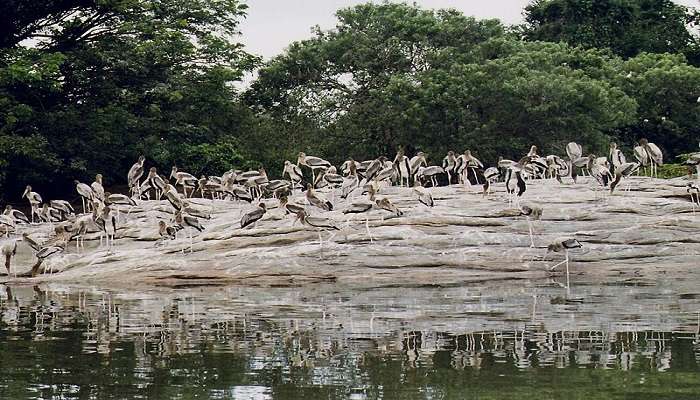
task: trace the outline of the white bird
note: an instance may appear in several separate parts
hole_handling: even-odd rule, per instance
[[[191,229],[186,228],[191,228],[196,230],[199,232],[203,232],[205,228],[202,226],[200,221],[195,217],[187,215],[184,215],[182,211],[178,210],[175,215],[175,219],[174,222],[181,227],[181,229],[187,230],[189,238],[190,244],[189,248],[191,253],[193,250],[193,239]],[[182,250],[184,253],[184,248]]]
[[[177,167],[173,166],[171,170],[170,178],[176,180],[176,185],[181,185],[183,189],[184,198],[188,198],[187,188],[191,189],[190,196],[194,193],[198,180],[194,176],[190,174],[185,172],[179,171]]]
[[[93,222],[97,225],[101,232],[100,239],[100,246],[102,246],[102,238],[105,237],[105,246],[110,250],[112,246],[116,235],[117,223],[116,219],[109,205],[104,205],[100,210],[100,204],[96,201],[93,205]]]
[[[477,175],[476,174],[476,169],[483,169],[484,167],[483,163],[478,159],[472,155],[470,150],[466,150],[463,154],[458,157],[457,163],[456,170],[459,175],[461,180],[463,184],[467,185],[471,184],[469,177],[469,173],[472,172],[474,176],[476,184],[479,184]]]
[[[445,173],[445,171],[442,167],[438,166],[434,166],[424,167],[419,167],[415,176],[415,180],[421,180],[425,178],[430,179],[432,187],[437,186],[437,176]]]
[[[610,143],[610,149],[609,154],[611,163],[616,171],[621,165],[627,163],[626,158],[622,152],[622,151],[618,149],[617,144],[613,142],[614,143]]]
[[[543,211],[541,207],[524,205],[520,209],[521,215],[525,216],[527,220],[529,229],[529,234],[531,242],[531,247],[535,248],[533,233],[532,220],[540,220],[542,215]]]
[[[154,200],[159,200],[163,197],[163,192],[167,184],[166,180],[157,173],[157,169],[155,167],[151,167],[144,183],[149,185],[148,186],[155,191],[154,196]],[[150,195],[148,192],[146,197],[150,199]]]
[[[422,166],[427,166],[426,155],[422,152],[418,152],[415,156],[410,159],[409,163],[410,171],[410,175],[415,179],[419,169]]]
[[[649,143],[647,139],[643,138],[644,139],[640,139],[639,143],[644,149],[648,155],[648,159],[650,163],[651,171],[651,177],[658,177],[658,166],[663,164],[663,154],[659,147],[653,143]]]
[[[103,179],[102,174],[96,174],[95,179],[95,180],[90,186],[96,199],[101,200],[99,201],[104,201],[104,194]]]
[[[299,165],[303,165],[310,168],[312,172],[312,182],[316,181],[315,180],[315,171],[318,169],[327,169],[332,165],[327,161],[318,157],[311,156],[307,156],[304,152],[300,152],[298,156],[297,162],[297,166]]]
[[[30,221],[29,220],[24,213],[18,210],[14,209],[13,208],[12,206],[8,204],[5,208],[3,215],[7,216],[11,218],[12,218],[15,223],[27,223],[27,225]]]
[[[421,184],[419,180],[414,181],[413,193],[417,198],[419,202],[429,207],[434,207],[434,201],[431,193],[426,190]]]
[[[582,146],[575,142],[569,142],[566,146],[566,152],[569,159],[572,178],[574,177],[575,171],[574,161],[580,159],[582,156]]]
[[[321,253],[323,250],[323,239],[321,233],[323,231],[337,231],[341,229],[335,224],[335,222],[327,218],[310,216],[305,210],[301,210],[296,214],[296,218],[294,222],[299,221],[303,224],[301,225],[308,227],[316,229],[318,232],[319,238],[319,242]],[[336,233],[332,233],[327,240],[328,241],[332,240]]]
[[[303,174],[300,168],[296,165],[292,163],[287,159],[284,164],[284,168],[282,173],[282,177],[288,176],[294,185],[297,185],[303,178]]]
[[[90,186],[84,183],[79,182],[78,180],[73,180],[76,186],[76,190],[81,197],[83,213],[88,213],[92,204],[94,197],[95,199],[95,194]]]
[[[10,233],[14,233],[16,229],[16,224],[13,218],[7,215],[2,214],[4,215],[0,215],[0,233],[4,233],[6,237],[10,237]]]
[[[561,265],[564,264],[566,265],[566,288],[569,289],[570,288],[569,267],[569,250],[580,248],[582,248],[582,244],[578,240],[574,239],[568,239],[563,241],[554,243],[549,245],[547,252],[558,252],[565,251],[565,260],[550,267],[549,269],[552,270]]]
[[[452,177],[456,174],[457,160],[454,151],[448,151],[447,155],[443,160],[442,166],[448,176],[448,185],[452,184]]]
[[[406,185],[407,188],[409,185],[411,173],[410,160],[405,156],[403,148],[400,148],[397,153],[393,163],[394,168],[397,172],[399,179],[399,185],[402,187],[405,179]]]
[[[140,179],[143,175],[144,171],[145,156],[141,155],[136,163],[134,163],[128,172],[127,177],[128,184],[130,191],[132,195],[139,193]]]
[[[67,201],[63,200],[51,200],[49,203],[51,207],[57,210],[61,213],[61,219],[67,219],[67,217],[75,213],[73,206]]]
[[[11,261],[12,257],[16,255],[17,252],[18,242],[23,239],[16,239],[14,240],[5,242],[0,245],[0,254],[4,257],[5,261],[5,266],[7,270],[7,275],[10,276],[11,272]],[[16,278],[16,272],[15,275]]]
[[[43,201],[41,197],[38,193],[33,191],[31,186],[27,185],[23,194],[22,198],[26,197],[30,204],[31,210],[31,222],[33,223],[35,222],[34,217],[36,214],[38,217],[38,207]]]
[[[347,176],[344,180],[341,186],[341,198],[346,199],[354,190],[358,188],[359,184],[359,179],[357,175],[356,169],[356,165],[354,162],[349,165],[349,172]]]
[[[700,188],[697,184],[690,182],[687,185],[687,193],[690,195],[691,199],[692,207],[693,211],[693,215],[695,215],[695,208],[696,202],[699,207],[700,205]]]
[[[638,163],[623,163],[615,169],[615,178],[610,185],[610,194],[612,195],[616,186],[619,184],[622,178],[627,178],[629,177],[639,170],[640,164]],[[629,191],[629,185],[627,189]]]

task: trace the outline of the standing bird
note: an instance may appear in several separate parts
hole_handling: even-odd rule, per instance
[[[649,165],[649,156],[645,149],[643,145],[638,145],[633,148],[634,155],[641,167],[643,173],[645,176],[647,172],[646,170]]]
[[[140,155],[137,162],[132,165],[128,172],[127,177],[128,184],[130,191],[131,195],[140,193],[139,187],[140,185],[140,179],[143,175],[144,171],[145,156]]]
[[[612,179],[612,175],[607,167],[598,163],[595,155],[590,154],[588,158],[588,169],[592,177],[596,178],[595,179],[602,188],[607,188]]]
[[[175,223],[181,228],[177,230],[183,229],[187,230],[190,242],[190,254],[193,250],[193,239],[191,229],[186,228],[191,228],[196,230],[199,232],[203,232],[205,228],[202,226],[200,221],[195,217],[187,215],[184,215],[182,211],[178,210],[175,215]],[[182,251],[184,254],[184,247]]]
[[[73,206],[67,201],[63,200],[51,200],[49,203],[51,208],[55,209],[61,214],[60,219],[64,220],[75,213]]]
[[[15,209],[10,205],[8,204],[5,208],[3,215],[10,217],[16,223],[26,223],[28,224],[30,222],[26,215],[20,211]]]
[[[318,157],[308,156],[303,152],[300,152],[298,156],[297,162],[297,166],[299,165],[303,165],[310,168],[312,172],[312,182],[315,182],[315,171],[318,169],[327,169],[332,165],[327,161]]]
[[[104,194],[103,179],[102,174],[96,174],[95,179],[95,180],[90,186],[94,195],[95,198],[101,201],[104,201]]]
[[[695,210],[696,202],[699,207],[700,205],[700,188],[697,184],[690,182],[687,185],[687,192],[690,196],[692,205],[693,215],[695,215]]]
[[[283,179],[285,175],[289,177],[292,182],[295,186],[301,182],[303,178],[302,170],[296,165],[292,163],[288,160],[286,160],[284,166],[282,174]]]
[[[100,237],[100,246],[102,246],[102,237],[105,236],[105,246],[109,249],[111,248],[115,239],[117,222],[115,217],[109,205],[106,204],[100,208],[100,204],[98,202],[94,202],[93,207],[93,222],[97,225],[101,232]]]
[[[580,159],[582,156],[582,146],[575,142],[569,142],[566,146],[566,152],[569,159],[570,168],[571,176],[575,181],[575,170],[576,166],[574,165],[574,161]]]
[[[318,231],[319,237],[319,243],[321,251],[322,253],[323,249],[323,239],[321,233],[323,231],[327,231],[332,230],[337,231],[341,229],[331,220],[327,218],[319,217],[313,217],[308,214],[305,210],[300,210],[296,215],[295,222],[300,221],[303,226],[314,228]],[[330,241],[335,236],[335,232],[328,237],[327,241]]]
[[[44,203],[41,208],[39,212],[39,216],[42,221],[50,223],[57,222],[61,220],[61,212],[56,209],[50,207],[48,203]]]
[[[54,243],[50,245],[42,246],[36,254],[37,262],[33,266],[31,270],[31,276],[34,277],[38,275],[39,269],[44,260],[54,255],[62,253],[67,245],[67,239],[61,239],[63,240],[54,241]]]
[[[534,206],[529,206],[525,205],[520,208],[521,215],[525,216],[527,220],[529,229],[529,234],[531,242],[531,247],[535,247],[533,235],[533,231],[532,222],[534,220],[540,220],[543,212],[542,208]]]
[[[610,145],[610,149],[609,153],[610,161],[613,166],[613,170],[616,171],[621,165],[626,163],[626,158],[622,152],[622,151],[618,149],[616,143],[612,142]]]
[[[455,155],[454,151],[448,151],[447,155],[443,160],[442,168],[444,169],[447,174],[448,178],[448,185],[452,184],[452,177],[456,174],[457,159]]]
[[[255,224],[254,227],[256,226],[258,221],[263,218],[263,217],[267,211],[266,204],[261,202],[254,210],[245,214],[242,218],[240,222],[241,228],[244,228],[252,224]]]
[[[17,252],[18,242],[23,239],[15,239],[17,240],[8,241],[0,245],[0,254],[4,257],[5,261],[5,266],[7,270],[7,275],[10,276],[11,272],[11,261],[12,257],[16,255]],[[16,272],[15,277],[16,279]]]
[[[184,198],[188,197],[187,189],[189,188],[191,189],[190,196],[194,193],[198,180],[194,176],[190,174],[185,172],[179,171],[177,167],[173,166],[171,170],[170,178],[176,180],[176,185],[181,185],[183,189]]]
[[[30,204],[31,210],[31,223],[35,222],[34,216],[37,215],[38,217],[38,209],[39,205],[43,201],[41,197],[38,193],[33,191],[31,186],[27,185],[23,194],[22,198],[26,197]]]
[[[300,210],[304,210],[304,206],[294,203],[290,203],[288,198],[286,195],[282,195],[279,199],[279,208],[284,210],[285,214],[292,214],[296,215]]]
[[[408,187],[410,178],[411,171],[410,162],[408,158],[405,154],[403,148],[400,148],[397,153],[393,163],[393,167],[394,167],[397,173],[399,180],[399,186],[403,186],[404,179],[406,183],[406,187]]]
[[[420,166],[415,176],[415,180],[421,180],[425,178],[429,178],[431,183],[432,188],[437,186],[437,177],[445,173],[444,169],[439,166],[434,166],[424,167]]]
[[[90,207],[95,197],[95,195],[92,189],[88,184],[82,183],[77,180],[73,180],[76,186],[76,190],[81,197],[82,206],[83,210],[83,213],[87,213],[90,211]]]
[[[566,266],[566,280],[567,282],[566,287],[568,290],[570,286],[569,269],[569,250],[578,248],[582,248],[582,244],[578,240],[574,239],[568,239],[563,241],[554,243],[549,245],[547,252],[558,252],[565,251],[565,260],[552,266],[548,269],[553,270],[560,265],[565,264]]]
[[[434,201],[431,193],[426,190],[421,184],[419,180],[414,181],[413,193],[417,198],[419,202],[429,207],[434,207]]]
[[[495,167],[488,167],[484,172],[484,196],[488,196],[490,193],[491,185],[498,181],[500,174],[499,170]]]
[[[160,200],[167,185],[167,182],[157,173],[157,169],[155,167],[151,167],[148,174],[145,182],[154,190],[154,200]],[[147,194],[147,198],[150,199],[150,194]]]
[[[4,233],[6,237],[10,237],[10,233],[14,233],[16,229],[16,224],[14,220],[14,219],[9,216],[5,215],[0,215],[0,234]]]
[[[325,211],[333,211],[333,204],[321,195],[316,193],[313,188],[311,184],[307,184],[306,198],[309,203],[310,204],[319,208]]]
[[[616,187],[620,182],[622,178],[627,178],[629,177],[639,170],[640,164],[638,163],[624,163],[620,165],[615,169],[615,178],[610,185],[610,194],[612,195]],[[629,184],[627,189],[629,191]]]
[[[458,160],[456,169],[460,176],[460,178],[465,185],[471,184],[469,177],[469,173],[472,172],[474,176],[476,184],[479,184],[478,178],[476,174],[476,169],[483,169],[484,167],[483,163],[471,154],[471,150],[465,150],[465,152],[460,156]]]
[[[642,138],[639,142],[640,146],[642,146],[647,153],[651,171],[651,176],[658,178],[658,166],[663,165],[663,154],[659,147],[652,143],[648,142],[648,139]]]
[[[418,152],[415,156],[411,158],[409,162],[410,171],[410,175],[415,181],[419,168],[422,166],[427,166],[426,155],[422,152]]]
[[[359,179],[357,175],[356,166],[354,162],[349,165],[349,174],[344,180],[341,186],[341,198],[346,199],[359,185]]]

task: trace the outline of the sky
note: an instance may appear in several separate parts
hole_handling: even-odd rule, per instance
[[[311,37],[311,27],[318,25],[323,29],[334,28],[336,21],[334,14],[337,9],[367,2],[367,0],[246,0],[249,7],[247,19],[241,24],[242,40],[249,52],[260,55],[267,59],[281,53],[291,42]],[[522,11],[529,0],[414,0],[418,5],[427,8],[456,8],[465,14],[479,18],[497,18],[508,24],[514,24],[522,21]],[[674,0],[677,3],[689,6],[700,7],[700,0]]]

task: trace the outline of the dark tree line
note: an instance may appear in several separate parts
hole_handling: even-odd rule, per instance
[[[492,162],[499,155],[515,158],[533,143],[546,152],[561,153],[566,142],[576,139],[591,151],[602,152],[611,138],[628,146],[643,136],[661,145],[668,159],[697,148],[700,86],[695,25],[698,13],[665,0],[538,0],[527,6],[523,26],[505,26],[497,20],[477,20],[454,10],[427,10],[404,4],[366,4],[338,11],[336,28],[315,32],[310,39],[290,44],[288,50],[266,63],[244,51],[236,30],[247,9],[241,0],[39,0],[10,0],[0,7],[0,184],[5,200],[15,200],[27,182],[49,194],[72,191],[72,179],[90,180],[96,172],[105,175],[107,185],[124,183],[126,171],[140,153],[162,171],[175,165],[195,174],[266,165],[273,175],[300,150],[338,162],[349,156],[361,159],[389,155],[401,144],[426,151],[436,164],[448,150],[471,149],[478,157]],[[258,68],[259,78],[246,90],[235,89],[243,74]]]

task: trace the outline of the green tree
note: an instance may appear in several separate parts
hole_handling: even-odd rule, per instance
[[[76,178],[89,179],[97,171],[104,174],[108,184],[124,182],[125,172],[139,154],[144,154],[164,169],[175,163],[196,172],[210,172],[206,154],[231,150],[231,160],[240,160],[244,151],[234,151],[236,130],[246,116],[236,104],[237,93],[231,84],[257,65],[259,59],[245,52],[236,39],[238,25],[247,7],[238,0],[165,0],[157,2],[142,0],[45,1],[35,2],[17,0],[6,4],[3,16],[6,22],[0,53],[0,141],[12,144],[0,151],[0,159],[6,166],[3,193],[14,193],[27,182],[39,186],[51,182],[60,184],[42,189],[48,191]],[[210,143],[211,148],[203,148],[202,143]]]
[[[698,38],[687,27],[696,27],[699,21],[696,10],[677,4],[670,0],[535,0],[524,9],[525,23],[523,29],[526,39],[557,42],[561,41],[577,46],[592,48],[609,48],[616,54],[625,57],[633,57],[642,52],[663,53],[684,53],[696,66],[700,61],[698,54]]]

